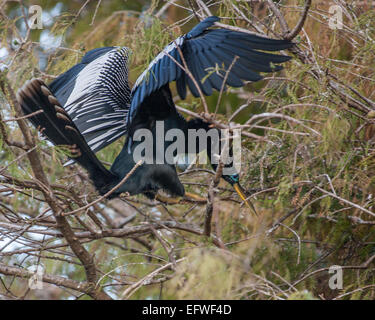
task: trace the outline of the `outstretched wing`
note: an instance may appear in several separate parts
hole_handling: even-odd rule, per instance
[[[227,77],[226,84],[233,87],[239,87],[243,86],[242,80],[257,81],[263,78],[258,72],[273,72],[283,68],[274,64],[288,61],[291,57],[282,55],[272,54],[256,50],[276,51],[289,48],[294,45],[290,41],[270,39],[246,33],[222,29],[208,29],[220,18],[213,16],[207,18],[196,26],[186,35],[181,36],[164,48],[139,77],[132,90],[132,99],[128,118],[129,124],[137,109],[147,97],[169,82],[176,81],[178,93],[183,100],[186,96],[186,86],[188,86],[191,92],[196,98],[200,95],[193,81],[183,69],[184,65],[184,59],[189,70],[198,83],[200,88],[205,95],[210,96],[214,89],[221,90],[226,72],[230,67],[234,63]],[[234,62],[236,55],[240,58]]]
[[[128,83],[128,59],[129,49],[125,47],[104,47],[89,51],[83,58],[81,62],[73,67],[53,81],[49,86],[54,95],[73,121],[91,149],[96,152],[113,142],[126,133],[126,122],[130,99],[130,89]]]

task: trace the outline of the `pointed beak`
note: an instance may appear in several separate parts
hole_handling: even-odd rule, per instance
[[[234,183],[233,186],[235,190],[246,205],[257,217],[258,215],[256,211],[255,208],[251,202],[250,200],[247,200],[244,192],[243,189],[239,183]]]

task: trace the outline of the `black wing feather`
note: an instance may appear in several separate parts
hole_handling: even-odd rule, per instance
[[[178,93],[182,99],[186,99],[186,86],[188,86],[193,95],[199,97],[199,92],[194,83],[182,69],[183,65],[180,55],[181,51],[191,73],[198,83],[202,92],[206,95],[212,94],[212,89],[221,90],[226,73],[236,55],[240,58],[235,62],[227,76],[227,85],[235,87],[240,87],[244,85],[242,80],[257,81],[263,78],[256,72],[274,72],[282,69],[282,66],[274,66],[274,64],[288,61],[290,57],[255,50],[276,51],[290,48],[294,45],[290,41],[270,39],[247,33],[223,29],[207,29],[220,19],[212,16],[201,22],[187,34],[178,38],[172,42],[151,62],[149,66],[138,78],[132,90],[132,99],[128,116],[128,123],[132,121],[138,107],[141,106],[146,97],[170,82],[176,81]],[[217,66],[219,70],[212,72]],[[225,70],[220,70],[223,66]],[[179,65],[173,60],[178,61]]]

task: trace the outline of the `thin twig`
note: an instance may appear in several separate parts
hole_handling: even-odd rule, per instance
[[[69,212],[65,212],[61,213],[62,216],[66,216],[74,214],[86,209],[101,201],[106,198],[123,185],[130,177],[135,171],[137,168],[143,164],[143,160],[139,160],[134,166],[122,180],[110,190],[105,194],[94,201],[86,205],[85,206]]]

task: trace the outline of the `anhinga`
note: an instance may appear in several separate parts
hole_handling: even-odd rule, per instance
[[[168,83],[175,81],[179,96],[185,100],[188,86],[193,96],[200,97],[196,82],[204,95],[210,96],[214,89],[221,91],[225,77],[227,86],[240,87],[244,85],[242,80],[257,81],[263,78],[257,72],[274,72],[283,68],[274,64],[288,61],[291,57],[258,51],[277,51],[289,48],[293,45],[290,41],[270,39],[232,30],[211,28],[219,18],[212,16],[197,24],[188,34],[179,37],[163,49],[138,78],[131,90],[128,83],[128,57],[129,49],[125,47],[104,47],[89,51],[79,63],[47,85],[40,78],[29,81],[18,91],[17,98],[26,116],[35,112],[29,119],[51,141],[56,145],[71,145],[72,159],[85,168],[99,193],[103,195],[119,183],[135,165],[133,154],[134,149],[140,142],[133,139],[137,129],[149,129],[155,135],[155,121],[163,121],[165,131],[172,128],[178,128],[186,133],[189,128],[209,130],[210,124],[198,118],[187,121],[177,112]],[[144,163],[134,171],[127,181],[114,192],[111,197],[127,192],[132,195],[142,193],[150,198],[154,198],[158,190],[162,189],[172,195],[184,196],[184,188],[178,178],[174,164],[150,164]],[[97,158],[95,153],[122,136],[127,133],[127,138],[123,148],[108,171]],[[239,185],[239,177],[237,173],[221,176],[233,186],[244,201],[245,197]],[[224,72],[217,72],[218,67],[224,68]],[[190,72],[190,77],[186,70],[186,66]],[[230,67],[230,72],[225,73]],[[196,80],[195,84],[191,76]]]

